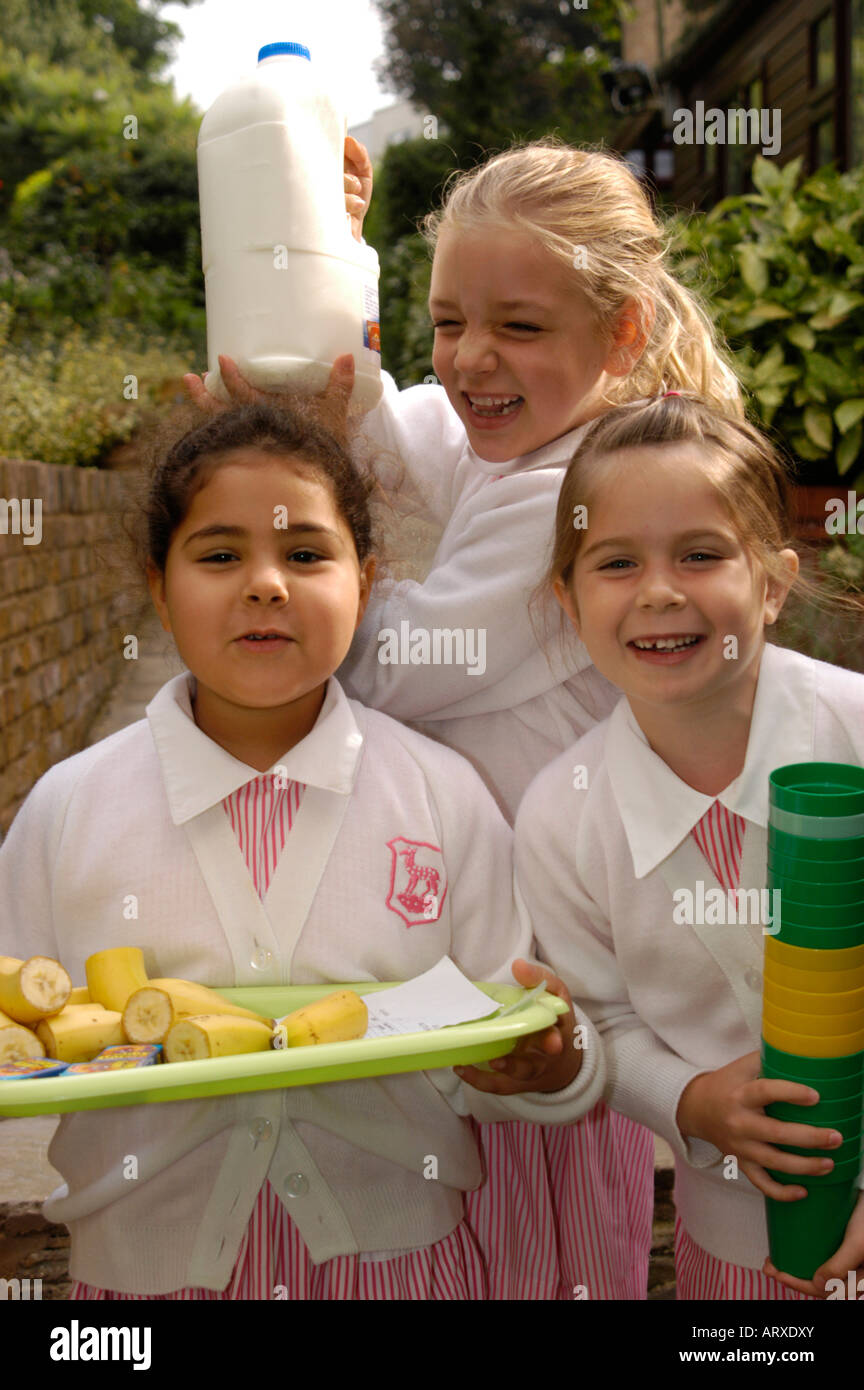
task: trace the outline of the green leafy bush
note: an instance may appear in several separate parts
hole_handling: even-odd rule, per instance
[[[154,337],[134,340],[127,330],[103,328],[85,331],[75,324],[26,348],[11,345],[10,336],[14,310],[0,302],[0,429],[0,456],[40,460],[48,463],[88,465],[98,461],[113,444],[127,439],[157,403],[167,383],[179,377],[188,367],[187,355],[168,340]]]
[[[782,168],[758,155],[751,172],[756,193],[727,198],[705,214],[678,215],[670,221],[678,273],[696,287],[734,353],[736,366],[763,426],[773,426],[803,465],[802,482],[833,482],[837,475],[853,474],[864,465],[864,183],[864,167],[842,174],[832,169],[821,170],[796,188],[802,167],[800,158]]]
[[[380,301],[381,305],[382,363],[402,388],[421,383],[426,376],[433,373],[432,356],[433,337],[427,305],[431,270],[431,259],[423,238],[416,233],[404,237],[381,253]]]
[[[100,66],[98,80],[90,66],[50,62],[50,54],[32,52],[27,61],[0,36],[0,141],[5,155],[0,189],[0,299],[16,308],[12,338],[18,343],[49,330],[66,316],[95,327],[111,319],[128,319],[139,330],[185,335],[196,354],[203,344],[203,297],[195,146],[199,115],[189,101],[177,102],[170,87],[140,81],[119,53]]]

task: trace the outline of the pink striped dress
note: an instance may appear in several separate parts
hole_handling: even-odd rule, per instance
[[[795,1291],[759,1271],[738,1266],[710,1255],[692,1241],[680,1221],[676,1219],[674,1239],[677,1299],[712,1300],[812,1300],[809,1296]],[[691,833],[724,890],[729,891],[738,886],[745,827],[745,820],[716,801]]]
[[[566,1126],[542,1126],[521,1122],[474,1125],[488,1176],[482,1188],[465,1194],[465,1216],[484,1254],[488,1268],[490,1298],[498,1300],[572,1300],[579,1297],[607,1300],[646,1299],[654,1201],[654,1139],[649,1130],[600,1103],[582,1121]]]
[[[225,1289],[183,1288],[166,1294],[146,1295],[110,1291],[77,1281],[69,1294],[72,1299],[111,1300],[223,1300],[280,1299],[351,1300],[482,1300],[488,1296],[484,1261],[464,1221],[445,1239],[431,1246],[410,1251],[340,1256],[315,1266],[305,1244],[269,1180],[262,1187],[248,1224],[232,1275]],[[294,820],[304,791],[303,783],[284,782],[267,773],[251,780],[223,802],[259,897],[263,900]]]

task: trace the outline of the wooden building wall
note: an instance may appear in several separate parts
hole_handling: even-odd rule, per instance
[[[781,146],[776,158],[781,165],[801,155],[807,172],[836,158],[842,168],[849,162],[849,97],[848,70],[850,0],[783,0],[754,16],[754,7],[741,6],[723,32],[707,31],[702,41],[689,45],[683,61],[673,56],[664,73],[675,92],[674,106],[693,110],[700,99],[707,108],[763,107],[780,112]],[[677,205],[708,206],[729,193],[746,191],[746,174],[758,149],[753,146],[674,144],[675,171],[671,194]]]

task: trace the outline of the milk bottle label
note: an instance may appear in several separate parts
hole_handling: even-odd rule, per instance
[[[378,293],[376,283],[367,283],[364,288],[363,338],[364,346],[380,354],[381,350],[380,339],[380,326]]]

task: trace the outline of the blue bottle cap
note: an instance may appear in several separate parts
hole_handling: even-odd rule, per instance
[[[300,43],[290,42],[286,43],[274,43],[263,46],[258,52],[258,63],[267,58],[279,55],[294,55],[303,57],[311,61],[309,49]]]

